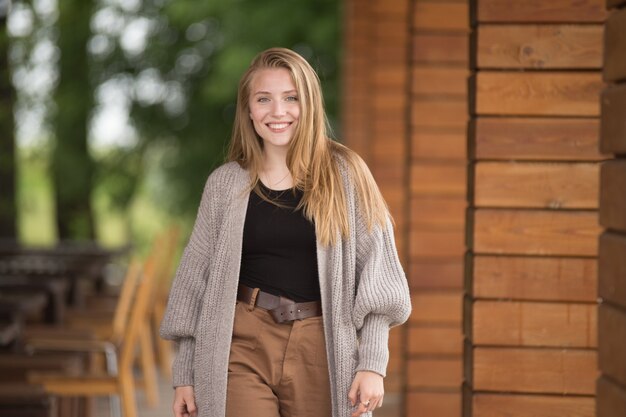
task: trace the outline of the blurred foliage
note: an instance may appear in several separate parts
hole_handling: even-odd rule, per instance
[[[135,11],[125,10],[120,6],[113,12],[132,17],[137,24],[148,28],[144,48],[134,47],[119,36],[117,45],[98,59],[102,74],[122,80],[129,76],[134,79],[131,109],[132,122],[139,132],[140,141],[161,143],[168,151],[161,160],[168,186],[158,195],[158,203],[174,213],[195,212],[207,174],[224,159],[226,145],[231,133],[238,80],[256,54],[267,47],[282,46],[294,49],[310,60],[322,79],[330,118],[335,123],[338,105],[339,2],[327,0],[314,0],[291,2],[268,0],[262,2],[250,0],[215,0],[200,2],[193,0],[160,1],[146,0]]]
[[[223,161],[233,122],[238,80],[254,56],[266,48],[280,46],[294,49],[308,59],[321,77],[330,122],[336,128],[339,96],[340,16],[341,3],[333,0],[265,1],[235,0],[56,0],[16,0],[12,45],[13,80],[20,96],[17,111],[21,136],[29,134],[30,117],[39,116],[42,131],[35,131],[35,154],[39,176],[52,171],[59,180],[37,189],[52,187],[79,195],[84,204],[94,204],[97,238],[110,242],[134,238],[166,225],[172,218],[193,219],[207,174]],[[115,137],[117,127],[94,122],[111,102],[128,115],[129,128],[110,143],[95,143],[94,138],[104,131]],[[23,205],[40,199],[20,191]],[[43,203],[36,206],[54,212],[55,204]],[[20,229],[35,230],[20,218]],[[83,193],[88,182],[92,197]],[[53,231],[46,234],[47,239],[57,234]],[[33,179],[24,178],[20,186]],[[91,124],[92,131],[82,130]],[[29,235],[29,241],[39,240]]]

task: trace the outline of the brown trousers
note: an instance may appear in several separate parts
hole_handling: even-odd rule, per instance
[[[276,324],[267,310],[238,301],[236,306],[233,333],[228,370],[228,381],[226,417],[331,417],[331,405],[329,375],[322,317],[313,317],[288,323]]]

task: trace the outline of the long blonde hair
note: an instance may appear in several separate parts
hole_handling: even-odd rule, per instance
[[[307,61],[297,53],[285,48],[271,48],[258,54],[242,77],[239,84],[235,120],[227,160],[237,162],[251,173],[250,189],[263,197],[259,183],[259,174],[262,170],[263,152],[263,142],[256,132],[249,116],[249,106],[252,80],[257,71],[264,69],[283,68],[289,71],[297,90],[300,107],[300,114],[294,135],[290,142],[286,161],[296,188],[303,190],[303,197],[298,207],[302,209],[306,218],[315,223],[316,235],[322,245],[335,245],[340,238],[348,238],[350,234],[349,217],[346,195],[337,159],[345,161],[359,201],[359,207],[369,229],[386,224],[389,213],[387,206],[368,168],[358,155],[346,147],[330,139],[328,123],[325,114],[319,78]]]

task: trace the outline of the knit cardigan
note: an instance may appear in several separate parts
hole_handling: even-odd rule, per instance
[[[178,342],[178,351],[173,366],[173,386],[193,385],[199,417],[225,417],[229,355],[241,258],[243,229],[249,195],[250,174],[235,162],[229,162],[214,170],[207,180],[193,230],[178,267],[170,293],[166,312],[160,328],[160,337]],[[349,417],[352,411],[348,396],[355,372],[368,369],[385,377],[389,356],[388,345],[389,328],[407,321],[411,308],[408,285],[397,255],[391,222],[369,230],[360,211],[355,189],[344,161],[338,160],[345,187],[351,235],[332,246],[324,246],[317,241],[317,257],[331,393],[332,417]]]

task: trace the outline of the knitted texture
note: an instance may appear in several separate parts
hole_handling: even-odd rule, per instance
[[[248,200],[249,173],[233,161],[216,169],[208,178],[194,227],[174,279],[160,333],[162,338],[178,341],[178,352],[173,366],[174,386],[194,385],[199,417],[224,417],[226,400],[229,355],[241,258],[243,228]],[[333,417],[349,417],[353,411],[347,396],[356,371],[369,370],[385,376],[389,357],[388,344],[389,328],[407,321],[411,308],[408,285],[397,255],[391,222],[384,226],[368,230],[361,215],[354,187],[345,163],[338,161],[344,180],[350,224],[350,239],[343,239],[333,246],[323,246],[317,242],[317,254],[324,327],[328,360]]]

